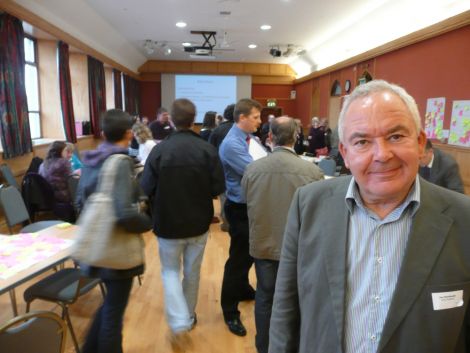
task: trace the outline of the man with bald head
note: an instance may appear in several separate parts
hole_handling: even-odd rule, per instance
[[[259,353],[267,353],[269,340],[269,325],[275,285],[284,231],[288,210],[294,194],[297,188],[317,180],[323,179],[323,172],[315,164],[303,160],[298,156],[293,148],[296,141],[298,124],[294,119],[287,117],[279,117],[271,120],[268,136],[273,146],[273,153],[248,165],[242,179],[242,185],[246,197],[250,231],[249,232],[250,254],[254,259],[257,281],[255,301],[256,347]]]
[[[344,103],[339,119],[340,151],[352,175],[315,183],[299,188],[294,197],[288,216],[276,286],[271,323],[269,353],[293,352],[306,353],[342,352],[347,353],[403,353],[407,352],[458,353],[470,352],[470,315],[468,311],[470,295],[470,238],[467,233],[470,226],[470,198],[431,184],[418,176],[419,161],[424,152],[426,137],[421,127],[420,116],[414,99],[401,87],[378,80],[357,87]]]

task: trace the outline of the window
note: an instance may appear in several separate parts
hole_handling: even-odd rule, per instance
[[[28,106],[28,111],[31,136],[32,139],[36,139],[41,138],[40,112],[39,95],[38,75],[37,58],[37,43],[35,39],[28,37],[24,37],[25,67],[25,84]]]

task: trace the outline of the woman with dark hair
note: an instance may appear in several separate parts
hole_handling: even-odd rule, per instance
[[[68,176],[72,174],[71,165],[68,156],[67,144],[62,141],[54,141],[51,145],[44,160],[39,169],[39,174],[47,180],[52,187],[55,199],[60,202],[71,202],[71,198],[68,187],[67,180]]]
[[[200,135],[204,140],[208,141],[212,132],[212,131],[216,126],[216,119],[217,113],[212,111],[209,111],[205,113],[205,114],[202,127],[200,131]]]

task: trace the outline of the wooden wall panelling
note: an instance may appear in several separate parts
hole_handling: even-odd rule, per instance
[[[72,93],[73,105],[75,121],[90,121],[89,110],[88,80],[88,69],[87,56],[80,53],[70,53],[69,59],[70,61],[70,69]]]
[[[57,42],[48,40],[38,40],[38,68],[41,117],[41,123],[42,137],[47,138],[62,139],[65,137],[62,122],[62,115],[60,101],[60,97],[58,71],[50,68],[57,68]]]
[[[116,108],[115,107],[114,92],[113,73],[113,69],[109,67],[105,67],[104,69],[105,73],[106,101],[106,108],[107,110]]]
[[[194,72],[202,73],[217,74],[218,72],[218,67],[217,63],[207,62],[193,62],[191,65],[191,71]]]
[[[246,74],[257,75],[262,75],[269,76],[270,74],[270,68],[269,64],[253,63],[247,63],[245,64],[244,65],[244,70]]]
[[[230,63],[223,62],[219,62],[218,65],[218,71],[219,73],[228,72],[235,74],[243,74],[244,72],[244,67],[242,63],[236,63],[228,62]]]
[[[292,77],[286,76],[261,76],[255,75],[257,76],[252,76],[252,84],[277,84],[288,85],[292,85],[293,81],[294,81]]]

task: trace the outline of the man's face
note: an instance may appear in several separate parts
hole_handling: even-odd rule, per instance
[[[358,185],[362,199],[367,204],[374,203],[401,202],[406,196],[415,179],[418,169],[420,157],[423,155],[426,138],[423,131],[418,134],[416,126],[412,117],[406,106],[399,97],[392,93],[386,91],[372,94],[352,102],[345,116],[344,127],[344,141],[340,142],[339,148],[346,165],[351,171]]]
[[[425,151],[423,155],[420,159],[420,166],[424,167],[428,165],[429,165],[433,156],[433,149],[432,148],[425,150]]]
[[[238,124],[237,124],[240,129],[247,133],[252,133],[256,132],[259,127],[261,123],[260,112],[257,108],[253,107],[248,115],[241,114],[239,118]]]
[[[157,116],[157,120],[163,123],[165,123],[169,121],[169,114],[168,112],[164,112],[162,113]]]

